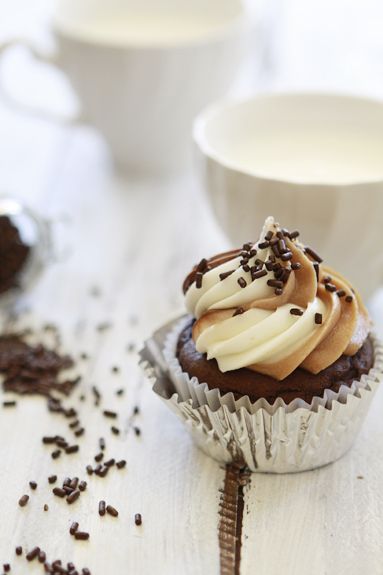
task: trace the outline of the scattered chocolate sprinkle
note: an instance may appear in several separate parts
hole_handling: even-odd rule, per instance
[[[242,267],[243,271],[247,273],[248,272],[250,271],[250,266],[246,264],[247,265],[243,265]]]
[[[3,386],[4,391],[11,391],[21,394],[41,394],[53,401],[52,392],[58,392],[68,396],[78,382],[79,378],[71,380],[59,381],[59,376],[61,372],[73,366],[73,360],[68,356],[61,356],[55,351],[46,348],[41,343],[33,346],[25,342],[26,332],[22,333],[11,333],[0,336],[0,372],[4,375]],[[55,404],[59,404],[58,399]]]
[[[99,503],[98,511],[100,516],[104,516],[106,511],[106,502],[103,500],[102,499]]]
[[[117,468],[120,469],[124,468],[126,465],[126,460],[121,460],[117,462],[116,465]]]
[[[15,551],[16,555],[21,556],[23,551],[22,546],[17,546],[15,549]]]
[[[265,266],[267,271],[272,271],[274,266],[274,263],[272,261],[268,260],[269,261],[265,262]]]
[[[290,314],[293,315],[298,316],[302,316],[304,312],[301,309],[297,308],[291,308],[290,310]]]
[[[92,391],[95,398],[95,406],[98,406],[100,402],[101,398],[101,395],[97,387],[95,386],[96,385],[92,386]]]
[[[306,254],[307,254],[314,260],[318,263],[322,263],[323,261],[323,259],[311,248],[306,246],[304,250]]]
[[[37,483],[35,481],[31,481],[30,480],[29,485],[32,490],[36,490],[37,486]]]
[[[135,407],[134,405],[133,414],[136,415],[138,414],[140,410],[138,405],[136,405]]]
[[[72,504],[73,503],[79,498],[81,494],[80,490],[75,490],[67,496],[66,500],[68,504]]]
[[[99,440],[99,446],[101,450],[105,450],[105,445],[106,447],[105,440],[102,436]]]
[[[100,332],[103,332],[111,328],[112,327],[112,323],[107,321],[99,323],[96,327],[96,330]]]
[[[5,563],[3,566],[4,573],[5,572],[10,572],[11,568],[10,564],[9,563]]]
[[[259,249],[265,249],[269,247],[270,243],[267,239],[266,241],[260,242],[258,245]]]
[[[85,430],[84,428],[81,428],[77,430],[74,433],[74,434],[77,438],[78,437],[82,436],[84,434]]]
[[[40,552],[40,548],[39,547],[35,547],[27,553],[26,558],[28,561],[32,561],[33,560],[38,556]]]
[[[75,539],[78,540],[88,540],[89,538],[89,533],[85,532],[76,531],[74,535]]]
[[[72,535],[74,535],[77,531],[79,527],[79,523],[75,521],[75,522],[72,523],[70,527],[69,532]]]
[[[136,513],[138,514],[135,514],[135,523],[138,527],[139,526],[142,524],[142,517],[140,513]]]
[[[3,401],[3,407],[7,408],[8,407],[15,407],[17,405],[16,401]]]
[[[102,461],[103,457],[104,457],[104,453],[102,452],[101,452],[97,454],[94,458],[96,462],[98,462]]]
[[[221,281],[225,279],[231,275],[236,270],[229,270],[231,271],[224,272],[219,274],[219,277]]]
[[[75,478],[72,478],[69,484],[69,485],[72,489],[76,489],[78,485],[79,481],[79,478],[77,477],[73,477]]]
[[[246,280],[242,277],[241,277],[239,278],[238,278],[237,282],[241,288],[245,288],[247,285],[247,284]]]
[[[283,294],[283,289],[279,288],[276,288],[274,291],[275,295],[279,296]]]
[[[57,475],[52,475],[48,477],[48,482],[51,484],[55,483],[57,480]]]
[[[116,390],[116,395],[118,396],[122,396],[124,394],[125,390],[123,388],[119,388],[121,389]]]
[[[83,492],[84,491],[86,490],[87,486],[87,482],[83,480],[79,482],[78,489]]]
[[[120,368],[117,366],[113,366],[111,371],[113,372],[111,373],[118,373],[120,372]]]
[[[19,499],[19,503],[18,501],[20,507],[25,507],[27,504],[29,500],[29,496],[26,494],[25,494]]]
[[[103,414],[105,417],[112,418],[117,418],[117,413],[113,411],[109,410],[103,410]]]
[[[118,428],[115,426],[111,426],[111,430],[113,434],[118,435],[120,434],[120,432],[119,428]]]
[[[245,310],[241,307],[240,307],[238,308],[237,308],[234,312],[232,317],[236,317],[235,316],[243,314]]]
[[[38,561],[41,563],[45,563],[46,559],[46,554],[45,552],[41,550],[39,553],[38,557]]]
[[[326,283],[325,285],[325,289],[330,292],[336,292],[337,290],[336,286],[335,285],[330,283]]]
[[[301,263],[299,262],[295,262],[291,264],[291,268],[295,271],[301,269],[302,267]]]
[[[323,278],[323,283],[326,284],[331,282],[332,281],[332,277],[331,276],[327,276]]]
[[[77,427],[80,423],[81,422],[77,419],[75,420],[69,424],[69,428],[73,429]]]
[[[314,262],[313,265],[316,275],[317,283],[319,280],[319,264],[316,262]]]
[[[74,445],[70,446],[67,446],[65,450],[66,454],[71,454],[75,453],[79,451],[79,445]]]
[[[30,247],[24,243],[19,230],[9,216],[3,215],[0,218],[0,259],[1,263],[0,274],[0,295],[12,288],[20,287],[19,283],[20,275],[30,255]]]
[[[114,466],[115,462],[115,459],[113,458],[110,459],[104,462],[104,464],[106,467],[110,467]]]
[[[87,465],[86,468],[87,473],[88,475],[92,475],[93,473],[93,469],[91,465]]]
[[[345,300],[347,303],[351,303],[353,300],[353,296],[351,295],[347,295],[345,299]]]
[[[300,232],[296,230],[292,232],[288,232],[290,233],[288,235],[291,240],[295,239],[295,238],[299,237],[300,233]]]
[[[318,325],[322,324],[322,314],[320,313],[315,313],[315,324],[319,324]]]
[[[65,488],[55,487],[52,491],[54,495],[58,497],[63,498],[67,495]]]
[[[345,296],[346,294],[346,292],[342,289],[341,289],[336,292],[339,298],[341,298]]]
[[[136,436],[140,436],[141,432],[140,428],[139,428],[135,426],[133,426],[133,429]]]
[[[110,515],[114,517],[116,517],[118,516],[118,512],[113,506],[109,505],[107,505],[106,508],[106,512]]]
[[[46,513],[49,509],[49,508],[48,504],[44,504],[43,509]]]
[[[68,448],[68,442],[63,438],[57,438],[56,441],[57,448],[58,447],[65,449],[67,446]]]

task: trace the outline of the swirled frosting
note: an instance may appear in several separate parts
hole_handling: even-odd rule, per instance
[[[221,371],[225,372],[245,367],[281,380],[286,377],[299,366],[315,374],[329,366],[343,354],[353,356],[363,344],[370,330],[370,320],[358,293],[339,273],[323,265],[320,257],[311,249],[298,241],[299,233],[282,229],[271,216],[266,221],[258,242],[245,244],[242,249],[226,252],[200,262],[185,279],[184,288],[186,307],[196,319],[193,328],[193,338],[198,351],[206,354],[208,359],[215,358]]]

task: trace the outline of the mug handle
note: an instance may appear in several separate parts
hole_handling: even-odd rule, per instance
[[[0,97],[8,106],[17,110],[22,113],[30,115],[46,120],[53,121],[66,125],[78,124],[85,122],[82,111],[69,117],[58,113],[47,111],[37,106],[31,105],[22,101],[10,93],[7,89],[2,75],[0,75]],[[41,52],[39,49],[27,40],[22,38],[15,38],[0,44],[0,58],[9,50],[15,47],[20,46],[25,47],[33,57],[37,61],[59,68],[55,55]]]

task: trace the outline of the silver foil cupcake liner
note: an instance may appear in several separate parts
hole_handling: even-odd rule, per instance
[[[153,390],[183,422],[198,446],[207,454],[221,463],[225,464],[234,462],[247,467],[254,472],[288,473],[314,469],[334,461],[343,455],[352,445],[361,427],[375,392],[383,376],[383,345],[372,335],[375,352],[374,367],[350,386],[341,386],[338,392],[326,391],[323,397],[315,397],[310,404],[299,398],[288,404],[279,398],[272,406],[264,398],[252,403],[247,395],[236,400],[232,393],[221,394],[218,389],[209,389],[207,385],[183,372],[176,356],[176,345],[180,332],[191,317],[184,316],[159,329],[145,344],[140,353],[142,367],[153,384]]]

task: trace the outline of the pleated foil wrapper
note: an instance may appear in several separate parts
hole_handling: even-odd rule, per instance
[[[140,353],[142,367],[152,383],[154,391],[183,422],[197,445],[207,454],[222,464],[233,463],[248,467],[253,472],[288,473],[313,469],[337,460],[351,447],[361,427],[375,392],[383,376],[383,345],[372,335],[375,351],[374,367],[350,386],[342,385],[337,393],[327,390],[323,397],[315,397],[310,404],[299,398],[288,404],[279,398],[272,406],[264,398],[252,403],[247,395],[236,400],[232,393],[221,394],[218,389],[211,389],[204,383],[182,371],[176,355],[176,347],[179,335],[185,325],[190,320],[190,316],[184,316],[161,328],[147,341]]]

